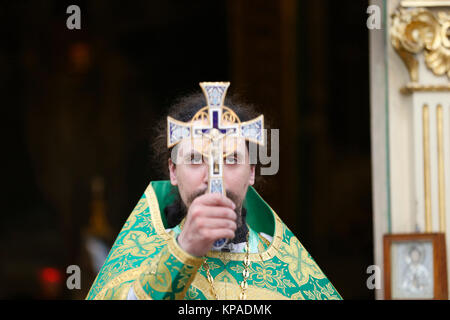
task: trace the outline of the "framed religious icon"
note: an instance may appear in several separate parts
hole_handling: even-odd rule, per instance
[[[390,234],[384,236],[384,271],[385,299],[400,299],[404,300],[419,299],[448,299],[445,239],[445,234],[441,233],[418,233],[416,234]]]

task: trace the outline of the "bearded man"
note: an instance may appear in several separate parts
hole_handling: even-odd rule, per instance
[[[169,110],[166,122],[158,127],[160,131],[153,142],[155,151],[168,169],[170,180],[151,182],[126,222],[88,294],[87,299],[234,299],[342,299],[339,294],[303,246],[254,188],[257,164],[253,164],[251,151],[257,150],[254,146],[264,144],[263,117],[257,115],[251,107],[225,98],[229,83],[201,83],[204,95],[194,94],[181,99]]]

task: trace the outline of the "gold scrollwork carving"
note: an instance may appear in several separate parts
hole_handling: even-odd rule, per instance
[[[446,75],[450,78],[450,13],[441,11],[436,14],[425,8],[418,8],[410,9],[398,8],[392,15],[392,23],[390,32],[391,38],[391,43],[404,62],[408,70],[410,76],[410,80],[414,83],[418,82],[418,62],[415,56],[417,54],[423,52],[426,65],[435,75],[439,76]]]

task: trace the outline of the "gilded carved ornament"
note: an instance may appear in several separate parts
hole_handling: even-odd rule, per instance
[[[441,11],[436,14],[425,8],[419,8],[409,9],[399,8],[391,15],[392,23],[390,32],[391,38],[391,42],[396,51],[402,59],[408,70],[411,82],[407,87],[410,91],[416,91],[416,89],[427,91],[446,91],[450,90],[450,85],[436,86],[428,86],[418,85],[418,61],[415,54],[423,53],[426,65],[436,76],[441,76],[446,75],[450,79],[450,12],[445,12]]]

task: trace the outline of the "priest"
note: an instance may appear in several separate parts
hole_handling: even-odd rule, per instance
[[[253,163],[255,147],[265,145],[263,115],[256,116],[251,107],[225,98],[229,82],[205,82],[200,84],[204,95],[192,95],[182,99],[170,109],[166,124],[154,141],[154,145],[159,155],[166,164],[170,177],[169,181],[154,181],[150,183],[119,234],[106,260],[88,294],[87,299],[184,299],[188,300],[215,299],[251,300],[272,299],[341,299],[340,295],[299,241],[267,203],[260,196],[254,188],[257,163]]]

